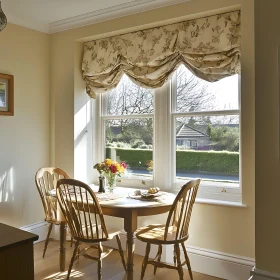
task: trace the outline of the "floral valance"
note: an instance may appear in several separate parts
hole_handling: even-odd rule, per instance
[[[183,64],[197,76],[205,80],[213,82],[223,78],[240,72],[240,42],[241,38],[240,29],[240,11],[231,12],[187,21],[112,37],[92,41],[84,43],[84,54],[82,66],[83,77],[86,82],[86,88],[89,96],[95,98],[96,93],[101,93],[116,87],[124,73],[128,75],[133,81],[139,85],[150,88],[154,88],[161,87],[170,77],[180,64]]]

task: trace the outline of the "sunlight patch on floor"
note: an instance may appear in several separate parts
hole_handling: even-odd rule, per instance
[[[48,280],[65,280],[67,275],[67,270],[66,272],[62,272],[53,274],[43,279]],[[85,275],[83,274],[85,273],[83,273],[79,271],[72,270],[71,275],[70,274],[71,279],[79,278]]]

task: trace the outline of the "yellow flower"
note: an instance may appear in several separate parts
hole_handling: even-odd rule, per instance
[[[116,164],[117,170],[119,172],[121,167],[119,163]]]
[[[105,162],[105,163],[107,166],[111,166],[113,163],[114,162],[110,159],[106,159]]]

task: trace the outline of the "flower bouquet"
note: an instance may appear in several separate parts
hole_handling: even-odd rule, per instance
[[[116,184],[116,178],[121,176],[122,173],[123,175],[127,167],[127,164],[124,162],[119,163],[110,159],[106,159],[106,160],[100,163],[95,164],[94,167],[98,171],[101,176],[103,175],[106,177],[108,186],[109,188],[109,192],[112,192]]]

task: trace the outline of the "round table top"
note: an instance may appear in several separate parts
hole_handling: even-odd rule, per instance
[[[135,188],[117,187],[113,190],[113,193],[97,193],[98,187],[95,185],[90,185],[97,197],[99,201],[100,206],[102,207],[110,208],[108,207],[115,208],[151,208],[167,206],[171,206],[174,201],[176,196],[174,194],[166,192],[160,192],[158,197],[157,195],[153,198],[144,198],[140,196],[135,196],[134,194]],[[107,201],[106,196],[109,196]],[[113,199],[115,195],[116,199]],[[144,190],[140,190],[143,192]]]
[[[176,197],[173,193],[161,192],[161,195],[154,198],[153,199],[143,198],[140,196],[136,199],[131,197],[136,189],[135,188],[119,187],[114,188],[113,194],[107,193],[97,193],[98,187],[93,185],[90,185],[97,197],[100,205],[102,209],[103,214],[116,217],[125,218],[126,216],[135,215],[135,217],[140,216],[148,216],[166,213],[169,211]],[[104,201],[100,198],[105,195],[109,195],[123,196],[116,199]],[[145,191],[143,188],[141,191]]]
[[[113,193],[98,193],[98,186],[91,184],[89,185],[94,192],[97,197],[103,212],[103,214],[111,216],[119,217],[123,217],[130,212],[130,213],[134,212],[138,216],[146,216],[159,214],[163,213],[168,212],[172,205],[176,197],[174,194],[166,192],[160,192],[160,195],[153,198],[144,198],[140,196],[132,198],[134,195],[135,188],[120,187],[116,187],[113,191]],[[56,197],[56,190],[52,189],[49,194],[51,196]],[[145,191],[143,188],[141,191]]]

